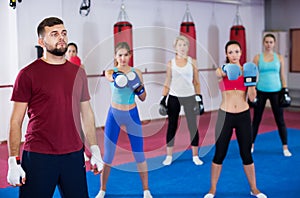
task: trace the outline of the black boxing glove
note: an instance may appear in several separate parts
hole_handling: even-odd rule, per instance
[[[254,108],[257,107],[258,99],[256,96],[253,101],[250,101],[249,97],[248,99],[248,103],[250,107],[250,108]]]
[[[163,116],[167,115],[167,113],[168,109],[166,103],[167,96],[162,96],[160,103],[159,114]]]
[[[194,113],[197,115],[202,115],[204,112],[204,108],[202,95],[200,94],[196,94],[195,97],[196,104],[194,108]]]
[[[289,107],[291,104],[291,97],[289,96],[289,92],[288,88],[282,88],[279,95],[279,103],[281,107]]]

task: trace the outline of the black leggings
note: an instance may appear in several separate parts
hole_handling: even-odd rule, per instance
[[[224,111],[220,109],[218,112],[218,117],[216,125],[215,134],[215,138],[216,142],[215,147],[215,152],[213,160],[214,164],[222,164],[226,156],[230,141],[233,133],[234,127],[239,147],[240,155],[242,159],[244,165],[248,165],[253,163],[251,152],[251,118],[249,109],[243,112],[239,113],[229,113]]]
[[[167,145],[168,147],[174,146],[174,142],[176,133],[178,126],[178,122],[181,105],[183,105],[188,127],[190,133],[191,145],[194,146],[198,146],[199,144],[199,137],[197,125],[196,115],[194,112],[194,108],[196,104],[195,98],[194,96],[186,97],[178,97],[170,95],[169,94],[168,103],[167,101],[168,113],[168,127],[166,139]]]
[[[258,133],[259,126],[262,119],[262,117],[267,99],[269,99],[275,120],[279,133],[280,138],[283,145],[287,145],[287,131],[286,126],[284,120],[283,108],[279,106],[279,100],[280,92],[262,92],[257,90],[257,96],[258,102],[257,100],[257,105],[254,109],[254,115],[252,123],[252,129],[253,137],[252,141],[254,144],[257,135]]]

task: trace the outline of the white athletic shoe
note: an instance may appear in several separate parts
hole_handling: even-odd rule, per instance
[[[285,157],[289,157],[293,155],[292,154],[288,149],[285,149],[284,148],[283,153]]]
[[[104,198],[105,194],[105,191],[101,190],[100,190],[98,194],[97,194],[95,198]]]
[[[143,194],[143,198],[152,198],[152,196],[149,190],[144,190]]]
[[[202,165],[203,163],[204,162],[200,160],[198,156],[193,156],[193,161],[195,165]]]
[[[215,196],[215,195],[211,193],[207,193],[204,197],[205,198],[214,198]]]
[[[267,196],[265,194],[261,193],[256,194],[256,195],[251,192],[250,193],[251,195],[256,197],[259,198],[267,198]]]
[[[168,166],[166,165],[171,165],[172,161],[172,156],[167,155],[165,159],[162,163],[164,164],[162,165]]]

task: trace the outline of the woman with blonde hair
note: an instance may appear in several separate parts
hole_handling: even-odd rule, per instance
[[[202,165],[203,163],[199,158],[198,154],[199,136],[197,122],[197,115],[200,115],[204,113],[204,109],[200,87],[200,84],[198,72],[197,61],[194,59],[188,56],[189,44],[189,40],[185,36],[181,35],[175,38],[173,46],[176,52],[176,54],[174,58],[168,62],[166,72],[166,77],[162,93],[162,98],[160,102],[161,107],[159,112],[163,115],[168,115],[168,126],[166,138],[167,148],[167,155],[162,165],[170,165],[173,159],[172,157],[175,137],[178,126],[178,122],[181,106],[183,106],[189,130],[192,150],[192,159],[195,165]]]

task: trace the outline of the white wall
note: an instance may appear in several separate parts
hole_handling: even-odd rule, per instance
[[[121,1],[112,0],[92,1],[90,14],[86,17],[80,16],[78,11],[82,0],[47,0],[41,1],[31,0],[27,0],[18,5],[16,10],[17,14],[18,24],[19,51],[23,52],[19,56],[20,68],[32,61],[36,56],[36,51],[34,47],[37,43],[36,26],[43,18],[51,15],[62,17],[69,32],[69,40],[78,43],[79,47],[79,54],[87,67],[87,74],[96,74],[100,72],[104,69],[111,63],[113,55],[113,25],[117,20],[120,8]],[[134,33],[134,48],[156,47],[160,47],[165,50],[173,50],[171,45],[174,38],[178,33],[179,28],[186,6],[186,1],[158,0],[141,1],[139,0],[124,1],[129,19],[133,25]],[[229,30],[233,23],[236,13],[236,5],[226,4],[218,4],[203,2],[197,2],[193,1],[188,4],[197,28],[198,56],[200,68],[204,68],[211,67],[207,51],[214,57],[217,62],[225,60],[224,53],[224,46],[229,37]],[[263,6],[256,5],[248,6],[240,6],[239,11],[243,24],[246,28],[246,34],[248,47],[247,52],[251,60],[258,48],[260,50],[261,42],[249,42],[261,37],[264,25],[264,15]],[[156,55],[158,54],[147,50],[147,54],[135,57],[135,64],[140,64],[145,62],[145,58],[157,62],[156,57],[149,57],[149,53]],[[170,56],[164,55],[163,58],[167,60]],[[164,64],[166,60],[161,60]],[[213,38],[214,34],[217,38]]]
[[[8,8],[8,1],[0,1],[1,12],[0,13],[0,22],[1,26],[0,33],[0,42],[2,46],[0,50],[0,56],[1,60],[0,67],[0,123],[0,141],[6,139],[8,131],[9,121],[9,115],[11,111],[12,106],[10,101],[10,97],[12,88],[6,85],[12,85],[14,79],[17,72],[18,59],[17,42],[17,32],[16,13]]]
[[[122,0],[106,0],[92,1],[91,10],[88,16],[84,17],[79,14],[79,8],[82,0],[45,0],[41,1],[27,0],[18,5],[15,11],[6,5],[0,6],[7,9],[6,12],[14,12],[16,16],[16,36],[10,40],[16,41],[18,54],[16,59],[10,58],[8,65],[14,65],[13,68],[21,69],[36,58],[36,50],[37,38],[36,27],[41,20],[48,16],[57,16],[63,19],[69,35],[69,41],[76,42],[79,48],[79,54],[85,66],[88,75],[102,74],[103,70],[112,67],[113,55],[113,25],[117,20]],[[129,19],[133,26],[134,66],[144,71],[164,71],[166,63],[173,55],[172,43],[178,32],[186,7],[186,1],[158,0],[143,1],[139,0],[128,0],[124,1]],[[193,1],[188,4],[196,26],[197,40],[197,56],[200,73],[201,86],[204,97],[205,106],[207,110],[214,110],[218,108],[220,96],[213,70],[208,71],[225,62],[224,47],[229,38],[229,31],[234,22],[237,6],[232,4],[222,4]],[[254,55],[261,50],[261,41],[264,28],[264,10],[263,5],[240,5],[239,11],[243,24],[246,28],[247,48],[247,60],[252,60]],[[148,73],[144,75],[148,98],[143,104],[138,103],[142,119],[151,119],[160,118],[156,110],[161,94],[161,86],[165,74]],[[98,126],[103,126],[109,102],[110,91],[104,78],[98,77],[90,77],[89,82],[91,95]],[[6,53],[6,57],[10,57],[6,49],[0,48],[0,56]],[[6,14],[0,18],[1,23],[6,21],[10,14]],[[2,83],[12,83],[15,79],[11,77]],[[3,35],[10,39],[11,35],[7,30]],[[6,76],[6,70],[0,76]],[[17,61],[17,67],[13,62]],[[11,112],[5,112],[7,116]],[[0,129],[1,133],[5,129]]]
[[[8,8],[8,2],[9,1],[0,1],[1,12],[0,13],[0,18],[1,26],[2,26],[0,30],[0,42],[2,46],[0,50],[1,63],[0,66],[0,85],[3,85],[10,84],[14,81],[12,80],[17,72],[18,58],[18,52],[17,48],[18,44],[17,25],[17,21],[16,12]],[[8,9],[2,9],[3,8],[7,8]]]

